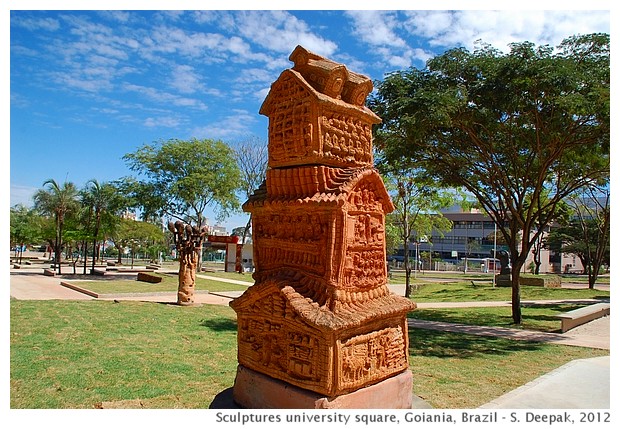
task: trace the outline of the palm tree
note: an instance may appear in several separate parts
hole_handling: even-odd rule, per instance
[[[61,274],[61,257],[63,242],[62,243],[63,229],[66,216],[75,211],[78,207],[77,194],[78,196],[78,190],[72,182],[65,182],[61,187],[53,178],[43,182],[43,186],[48,188],[38,190],[33,197],[35,210],[36,209],[42,213],[55,217],[56,231],[54,244],[55,260],[55,265],[58,269],[58,274]]]
[[[95,179],[88,181],[85,188],[82,192],[82,202],[84,206],[89,208],[94,217],[93,246],[93,255],[91,273],[94,273],[95,261],[98,255],[98,240],[101,229],[103,218],[109,213],[112,208],[115,190],[113,186],[107,183],[101,184]]]

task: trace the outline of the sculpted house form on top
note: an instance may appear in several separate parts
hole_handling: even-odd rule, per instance
[[[244,210],[252,213],[255,273],[255,284],[230,304],[238,315],[238,351],[239,369],[233,392],[236,401],[246,407],[285,407],[282,402],[263,398],[274,393],[272,387],[257,400],[256,386],[269,385],[271,379],[285,391],[291,384],[321,399],[311,403],[312,407],[393,407],[409,407],[411,403],[411,379],[408,367],[408,342],[406,314],[416,307],[411,301],[391,293],[388,288],[385,252],[385,215],[394,208],[380,176],[372,165],[372,125],[382,121],[363,104],[373,85],[368,78],[350,71],[345,66],[316,55],[299,46],[289,56],[295,67],[283,71],[273,85],[259,112],[269,117],[268,168],[266,180],[244,205]],[[404,397],[386,404],[387,397],[376,403],[362,403],[338,398],[395,376],[406,383]],[[293,407],[304,408],[302,403],[291,403]]]

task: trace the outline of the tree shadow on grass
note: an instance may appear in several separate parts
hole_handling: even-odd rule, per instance
[[[520,351],[530,351],[539,349],[542,345],[541,343],[525,341],[517,341],[494,337],[421,329],[409,328],[409,350],[412,355],[449,358],[449,357],[468,358],[474,358],[483,356],[500,355],[504,355]]]
[[[562,313],[577,309],[592,303],[588,301],[562,301],[555,303],[543,303],[531,302],[522,304],[523,324],[518,326],[513,324],[511,312],[507,306],[505,310],[497,308],[486,308],[442,309],[437,308],[427,309],[417,309],[408,316],[414,319],[483,326],[531,330],[543,332],[560,332],[560,322],[557,316]]]
[[[222,317],[219,317],[211,319],[204,319],[200,321],[200,325],[214,331],[222,332],[223,331],[237,331],[237,324],[236,320],[228,318]]]

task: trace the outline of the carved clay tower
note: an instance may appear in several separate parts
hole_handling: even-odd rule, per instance
[[[259,112],[269,117],[268,168],[266,180],[244,205],[244,210],[253,214],[255,284],[230,304],[238,317],[238,370],[233,393],[236,402],[247,408],[410,408],[412,400],[412,376],[408,366],[408,338],[406,316],[416,305],[409,300],[393,294],[388,290],[384,228],[385,214],[395,209],[380,176],[372,165],[372,125],[382,121],[363,104],[373,85],[367,77],[351,72],[344,66],[310,52],[299,45],[289,57],[295,66],[284,71],[273,85]]]

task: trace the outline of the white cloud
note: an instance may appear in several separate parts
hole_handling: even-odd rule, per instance
[[[162,127],[175,128],[181,124],[181,120],[177,118],[171,117],[156,117],[158,118],[149,117],[144,121],[143,125],[150,128],[158,127]]]
[[[266,88],[262,88],[255,93],[254,95],[256,99],[262,103],[266,98],[271,88],[269,87],[264,87]]]
[[[98,13],[104,17],[109,19],[123,23],[129,23],[132,19],[132,15],[129,11],[111,10],[103,10]]]
[[[176,65],[171,72],[171,80],[170,85],[175,89],[184,94],[191,94],[202,89],[203,87],[200,77],[194,70],[194,68],[188,65]]]
[[[49,75],[53,81],[61,87],[75,89],[92,93],[98,93],[102,91],[110,90],[112,86],[108,79],[103,79],[102,76],[97,77],[89,76],[85,73],[78,71],[59,71],[57,72],[51,72]]]
[[[251,134],[251,126],[254,125],[257,120],[257,115],[241,109],[235,110],[233,115],[230,115],[205,126],[193,128],[192,136],[199,138],[229,139],[245,135]]]
[[[309,50],[328,57],[334,54],[337,49],[337,44],[313,33],[307,23],[285,11],[263,11],[253,10],[251,11],[235,11],[227,16],[226,24],[229,28],[233,28],[246,39],[268,50],[283,53],[290,53],[298,45],[302,45]]]
[[[380,55],[382,63],[394,68],[407,68],[417,61],[423,62],[433,55],[419,47],[411,47],[400,34],[407,22],[402,20],[401,12],[362,10],[363,11],[348,11],[344,13],[352,20],[352,34],[368,45],[368,51],[373,55]]]
[[[32,207],[33,203],[32,197],[39,188],[28,186],[19,185],[11,183],[10,186],[10,206],[14,206],[18,204],[21,204],[27,207]]]
[[[405,27],[412,35],[425,38],[431,46],[448,48],[462,46],[471,50],[478,39],[498,49],[508,51],[508,43],[527,41],[540,45],[548,44],[556,47],[564,38],[579,33],[584,34],[594,32],[609,32],[609,11],[574,11],[536,10],[532,11],[514,10],[484,11],[466,10],[455,11],[434,10],[430,11],[409,11],[403,12],[407,18]]]
[[[168,92],[162,91],[156,88],[132,84],[126,83],[123,88],[127,91],[138,93],[151,100],[163,104],[168,104],[181,107],[190,107],[206,111],[207,107],[203,102],[198,99],[179,96]]]
[[[396,34],[393,30],[398,27],[398,21],[394,12],[377,11],[367,10],[359,11],[347,11],[346,13],[353,21],[354,26],[353,30],[354,34],[358,36],[365,42],[373,46],[388,46],[398,48],[402,48],[406,47],[406,42]]]
[[[55,31],[60,28],[60,24],[57,19],[49,18],[40,18],[22,17],[18,15],[11,16],[11,25],[15,25],[33,31],[45,30],[46,31]]]
[[[277,75],[270,71],[263,68],[247,68],[242,71],[239,76],[235,80],[235,82],[244,84],[258,82],[264,83],[265,82],[273,82],[277,77]],[[288,66],[290,67],[290,63]]]

